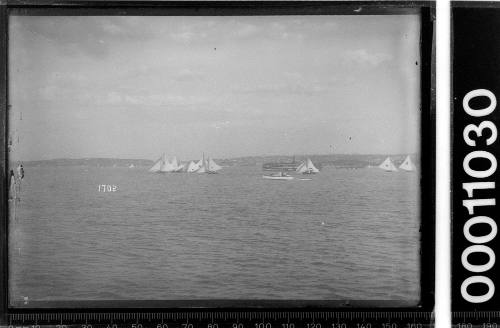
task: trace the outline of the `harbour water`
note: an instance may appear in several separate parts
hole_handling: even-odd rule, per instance
[[[10,302],[20,302],[26,297],[33,301],[90,300],[260,299],[349,300],[389,300],[417,302],[420,296],[419,281],[419,175],[415,172],[385,172],[376,168],[351,170],[326,166],[309,181],[295,179],[290,181],[265,180],[260,166],[226,167],[218,174],[151,174],[146,167],[124,168],[71,166],[70,167],[27,167],[15,216],[10,221]],[[116,185],[117,192],[98,192],[100,184]]]

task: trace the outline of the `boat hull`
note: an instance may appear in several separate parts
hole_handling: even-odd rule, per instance
[[[272,162],[268,163],[264,163],[262,167],[264,171],[294,171],[298,168],[301,163],[299,162],[282,163],[278,162]]]
[[[264,179],[275,180],[293,180],[294,178],[295,177],[287,176],[283,177],[273,176],[268,176],[264,175],[263,177]]]

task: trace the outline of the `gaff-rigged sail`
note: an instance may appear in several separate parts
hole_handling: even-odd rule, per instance
[[[205,173],[207,172],[205,164],[202,164],[200,168],[195,172],[197,173]]]
[[[297,167],[296,172],[301,173],[318,173],[319,171],[314,165],[310,159],[311,158],[307,158],[307,160],[303,162]]]
[[[217,164],[210,158],[209,158],[207,162],[207,168],[209,172],[216,172],[222,169],[222,167]]]
[[[379,165],[379,169],[380,168],[386,171],[391,172],[398,171],[398,170],[393,163],[390,158],[391,157],[387,157],[382,164]]]
[[[206,173],[207,171],[207,165],[204,154],[203,155],[201,160],[196,164],[200,167],[199,168],[196,172],[197,173]]]
[[[415,165],[414,164],[411,160],[410,156],[408,155],[403,162],[399,167],[399,169],[406,171],[415,171],[416,169]]]
[[[172,171],[175,172],[181,172],[183,170],[184,166],[184,164],[179,163],[176,157],[174,155],[174,157],[171,163],[172,167]]]
[[[187,167],[187,168],[186,172],[191,173],[192,173],[198,170],[200,167],[192,161],[190,161]]]
[[[162,164],[162,158],[161,158],[159,159],[158,159],[155,163],[149,170],[149,172],[159,172],[161,168]]]
[[[300,173],[304,173],[307,169],[306,164],[307,163],[303,162],[297,167],[296,172]]]
[[[171,162],[172,167],[175,171],[178,167],[178,162],[176,157],[174,156]]]
[[[178,168],[174,171],[177,172],[183,172],[184,168],[185,168],[185,164],[180,164],[176,167]]]
[[[174,167],[173,167],[172,163],[169,162],[166,158],[166,156],[164,156],[162,165],[160,169],[161,172],[165,172],[166,173],[174,171]]]
[[[306,166],[308,171],[314,173],[318,173],[319,171],[314,165],[311,160],[310,158],[307,158],[306,162]]]

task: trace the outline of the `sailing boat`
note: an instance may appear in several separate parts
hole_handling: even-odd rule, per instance
[[[160,171],[162,167],[164,158],[165,158],[165,154],[163,154],[155,163],[149,170],[149,172],[154,172],[152,173],[160,172]]]
[[[149,172],[160,173],[165,173],[182,172],[184,168],[185,165],[178,162],[176,157],[174,156],[172,162],[168,161],[168,160],[165,154],[163,154],[161,158],[157,160],[153,166],[149,169]]]
[[[190,161],[187,167],[187,168],[186,172],[188,173],[192,173],[197,171],[200,167],[192,161]]]
[[[382,164],[379,165],[379,169],[380,168],[388,172],[391,172],[398,171],[398,170],[394,165],[390,158],[391,157],[387,157]]]
[[[218,173],[216,172],[220,170],[223,169],[210,158],[208,158],[207,163],[207,172],[205,173],[213,174]]]
[[[205,159],[204,153],[201,160],[195,164],[191,165],[191,171],[188,167],[188,172],[204,173],[213,174],[217,173],[218,171],[222,169],[222,167],[217,164],[214,160],[209,157]]]
[[[183,168],[184,168],[184,164],[180,164],[177,160],[177,159],[174,155],[174,157],[171,163],[172,167],[172,171],[171,172],[179,173],[182,172]]]
[[[160,168],[159,172],[168,173],[172,172],[174,169],[173,165],[166,159],[166,155],[164,153],[162,160],[162,164]]]
[[[174,172],[179,173],[186,171],[184,170],[185,168],[185,164],[183,164],[179,163],[177,170]]]
[[[206,160],[203,153],[203,158],[196,163],[191,160],[187,165],[182,163],[177,160],[177,157],[174,156],[171,162],[168,159],[164,153],[161,158],[157,160],[154,164],[149,170],[149,172],[170,173],[180,173],[184,172],[191,173],[216,173],[220,170],[223,169],[211,159]]]
[[[307,158],[307,160],[303,162],[297,167],[296,172],[304,174],[315,174],[319,172],[319,171],[314,165],[310,159],[311,158]]]
[[[295,178],[285,173],[287,172],[277,172],[279,173],[274,173],[270,175],[263,175],[264,180],[265,179],[276,180],[292,180]]]
[[[205,159],[204,154],[203,155],[202,159],[195,165],[199,166],[199,169],[195,172],[198,173],[205,173],[207,172],[206,165],[207,167]]]
[[[411,160],[410,156],[408,155],[403,162],[399,167],[399,169],[406,171],[414,171],[416,170],[416,166],[414,164]]]

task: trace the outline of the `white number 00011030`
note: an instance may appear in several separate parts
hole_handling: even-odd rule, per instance
[[[475,190],[484,189],[495,189],[495,181],[484,181],[463,183],[462,186],[467,193],[468,198],[461,203],[465,206],[471,216],[464,225],[463,232],[466,239],[473,244],[464,249],[461,257],[461,261],[464,268],[470,272],[475,273],[484,273],[491,269],[495,263],[495,254],[493,250],[484,244],[494,239],[497,233],[497,224],[493,219],[487,216],[479,216],[475,215],[475,208],[483,206],[496,206],[495,198],[479,199],[472,198]],[[496,172],[497,166],[497,161],[495,156],[490,152],[486,150],[473,150],[464,157],[463,164],[464,171],[469,177],[479,179],[486,179],[492,176]],[[471,276],[464,280],[461,286],[461,294],[464,299],[471,303],[482,303],[488,301],[494,294],[495,286],[492,280],[486,276],[482,274]],[[489,115],[495,110],[497,103],[496,97],[491,91],[484,89],[477,89],[466,94],[463,100],[463,108],[468,115],[472,117],[484,117]],[[478,125],[470,124],[465,127],[463,133],[463,138],[466,144],[471,147],[477,147],[476,141],[472,138],[482,138],[485,131],[489,136],[486,140],[486,147],[490,146],[497,140],[497,129],[495,124],[488,120],[484,120]],[[476,224],[488,224],[491,230],[487,235],[481,236],[472,235],[470,231],[471,227]],[[480,109],[472,109],[469,102],[476,97],[486,97],[490,100],[488,107]],[[488,256],[488,263],[479,265],[469,263],[469,256],[475,253],[482,253]],[[472,284],[484,284],[487,288],[487,292],[478,296],[469,294],[467,288]],[[475,170],[471,168],[471,161],[475,159],[481,159],[489,162],[488,168],[483,170]]]

